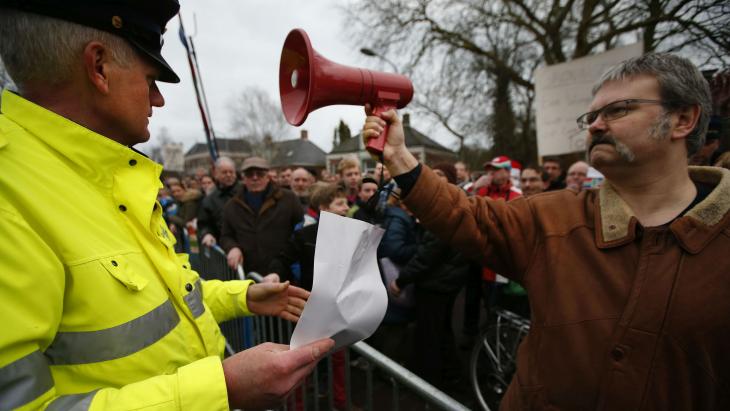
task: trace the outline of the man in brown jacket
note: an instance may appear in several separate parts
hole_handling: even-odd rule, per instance
[[[460,189],[441,183],[429,168],[420,165],[404,145],[401,122],[393,111],[367,118],[363,133],[365,140],[376,137],[387,120],[391,127],[383,157],[405,194],[405,202],[424,225],[463,250],[479,256],[499,272],[523,284],[531,298],[533,327],[519,349],[517,372],[502,402],[502,409],[621,410],[730,409],[730,191],[730,171],[712,167],[687,167],[687,157],[702,145],[710,111],[709,89],[700,72],[686,59],[664,54],[653,54],[625,61],[604,75],[595,89],[590,111],[577,120],[587,131],[587,160],[607,177],[601,189],[582,191],[560,190],[507,202],[479,197],[467,198]]]
[[[271,183],[268,174],[269,164],[264,158],[250,157],[245,160],[242,166],[243,186],[223,208],[223,222],[221,238],[221,246],[228,253],[227,257],[229,266],[234,269],[239,264],[243,264],[245,271],[267,272],[268,266],[272,258],[277,255],[287,243],[295,226],[303,217],[302,209],[298,199],[290,190],[285,190]]]

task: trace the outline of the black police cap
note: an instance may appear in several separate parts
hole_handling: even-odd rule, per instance
[[[137,49],[155,61],[161,69],[159,80],[164,82],[177,83],[180,79],[161,55],[161,51],[166,24],[179,11],[179,4],[177,0],[0,0],[0,7],[6,7],[56,18],[91,27],[112,33],[125,39]]]

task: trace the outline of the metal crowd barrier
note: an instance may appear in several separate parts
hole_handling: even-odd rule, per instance
[[[379,378],[390,386],[390,410],[399,411],[401,404],[401,386],[420,397],[427,409],[431,407],[451,411],[468,411],[468,408],[388,357],[363,342],[358,342],[344,350],[345,410],[350,411],[354,409],[353,394],[357,393],[361,403],[356,407],[371,411],[375,409],[375,380]],[[222,331],[227,340],[226,346],[227,356],[265,342],[288,344],[293,330],[293,324],[278,318],[257,316],[228,321],[221,324]],[[331,353],[311,374],[302,388],[297,388],[282,409],[287,410],[328,410],[336,409],[333,393],[333,357]],[[263,279],[261,275],[253,272],[246,274],[240,265],[236,271],[228,267],[225,253],[218,245],[211,248],[201,246],[200,261],[200,275],[205,279],[229,280],[234,279],[250,279],[260,283]],[[362,359],[364,376],[364,383],[358,379],[353,388],[353,373],[351,362],[352,351]],[[377,410],[387,409],[387,405],[377,404]]]
[[[206,247],[201,247],[201,251],[198,262],[199,266],[199,274],[206,280],[212,280],[216,279],[225,281],[228,280],[241,279],[236,272],[228,267],[225,253],[218,245],[212,248]],[[221,330],[226,339],[226,354],[228,356],[256,345],[253,340],[254,335],[253,331],[252,318],[240,318],[228,321],[220,324]]]

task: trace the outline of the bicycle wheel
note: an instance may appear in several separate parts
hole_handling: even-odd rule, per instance
[[[500,401],[508,386],[516,369],[516,361],[517,349],[521,340],[526,334],[526,328],[511,322],[498,318],[497,322],[491,325],[483,331],[472,350],[470,365],[470,378],[474,392],[483,410],[488,411],[498,409]]]

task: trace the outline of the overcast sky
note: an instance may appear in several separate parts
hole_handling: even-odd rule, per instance
[[[302,28],[307,32],[314,48],[323,56],[338,63],[375,69],[383,67],[376,59],[359,54],[359,48],[364,46],[375,48],[372,44],[353,44],[347,39],[343,29],[345,23],[343,13],[336,7],[347,3],[333,0],[311,0],[307,1],[265,0],[228,1],[218,0],[181,0],[181,14],[188,34],[193,35],[200,68],[215,131],[218,136],[230,136],[230,115],[227,105],[234,96],[248,86],[259,86],[269,93],[273,101],[279,103],[278,80],[279,60],[284,39],[292,28]],[[165,107],[155,109],[150,124],[151,142],[137,147],[143,150],[148,149],[162,128],[166,128],[173,140],[183,142],[186,150],[196,142],[204,142],[205,138],[185,51],[178,37],[178,19],[174,18],[168,25],[162,54],[181,78],[181,84],[158,83],[166,101]],[[329,106],[311,113],[301,128],[307,129],[311,140],[328,152],[331,148],[333,130],[342,118],[349,126],[355,135],[363,125],[364,116],[362,108],[354,106]],[[299,137],[299,128],[292,127],[290,138]],[[433,136],[443,144],[451,145],[452,141]],[[193,22],[197,20],[197,34]]]

